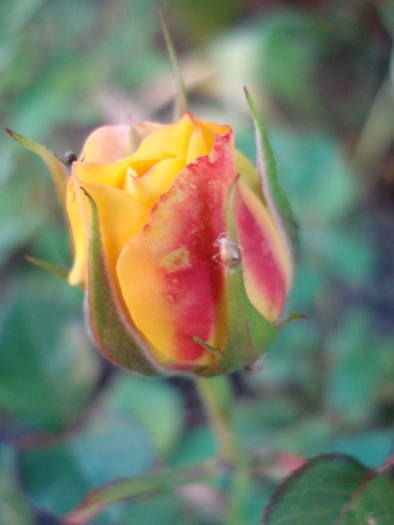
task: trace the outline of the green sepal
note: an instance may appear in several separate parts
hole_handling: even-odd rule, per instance
[[[281,187],[278,179],[276,163],[270,143],[264,126],[251,96],[246,88],[244,88],[248,104],[250,108],[254,122],[256,136],[257,156],[256,168],[258,173],[261,178],[261,187],[262,193],[271,216],[275,222],[281,233],[287,249],[294,262],[297,259],[299,242],[298,233],[298,226],[293,213],[289,200]]]
[[[187,93],[183,80],[177,56],[172,43],[171,37],[164,18],[162,6],[159,7],[160,19],[168,54],[172,67],[175,84],[174,118],[175,121],[181,118],[186,111],[188,106]]]
[[[85,299],[86,316],[90,326],[93,338],[101,352],[111,361],[117,365],[145,376],[153,377],[169,375],[170,371],[156,362],[151,356],[146,342],[137,329],[126,316],[120,299],[117,295],[109,272],[100,232],[99,215],[97,205],[89,194],[85,193],[91,205],[90,232],[88,246],[88,280]]]
[[[32,151],[40,156],[48,166],[50,170],[60,199],[64,214],[67,218],[66,207],[66,187],[69,174],[64,164],[49,150],[45,147],[35,142],[20,134],[14,132],[6,128],[7,133],[19,144],[25,148]]]
[[[201,339],[196,336],[192,337],[193,341],[200,345],[207,350],[216,356],[222,355],[220,350],[213,347],[205,342]]]
[[[46,261],[32,257],[26,254],[25,259],[37,267],[41,269],[59,277],[65,280],[67,280],[69,272],[57,265],[55,265]]]
[[[246,367],[255,362],[267,349],[276,337],[278,331],[276,327],[263,317],[251,303],[247,295],[243,279],[242,261],[238,268],[233,271],[227,270],[227,315],[228,333],[226,345],[224,351],[220,349],[211,349],[213,356],[217,358],[214,365],[199,372],[199,376],[214,376],[232,372]],[[232,189],[228,203],[227,219],[229,236],[229,240],[237,245],[237,239],[233,209],[234,197],[236,186],[235,184]],[[205,343],[201,346],[207,347]]]
[[[287,315],[284,319],[280,321],[277,321],[273,324],[275,324],[276,328],[280,329],[291,321],[301,319],[307,319],[307,317],[303,314],[299,312],[291,312],[291,313]]]

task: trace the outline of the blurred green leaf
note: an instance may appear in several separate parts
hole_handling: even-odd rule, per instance
[[[383,344],[379,344],[374,332],[372,320],[368,311],[360,307],[349,311],[343,320],[338,331],[331,334],[327,343],[330,366],[327,371],[325,393],[325,397],[328,409],[335,412],[348,422],[352,420],[364,420],[373,409],[375,405],[378,390],[382,385],[382,381],[386,375],[388,359],[390,355],[392,360],[392,349]]]
[[[302,229],[308,228],[309,222],[313,225],[323,225],[330,221],[337,221],[343,218],[356,202],[356,182],[352,171],[334,138],[324,133],[314,133],[303,131],[270,127],[269,135],[274,155],[276,159],[279,179],[285,191],[290,197],[295,213],[301,224]],[[254,161],[256,154],[253,134],[236,133],[237,146],[250,160]]]
[[[360,523],[369,523],[378,525],[391,525],[394,518],[394,485],[388,474],[381,474],[373,473],[349,456],[337,455],[317,456],[292,475],[281,485],[277,488],[264,514],[262,521],[263,525],[277,525],[285,523],[289,525],[331,525],[335,523],[346,525],[360,525]]]
[[[121,373],[115,376],[105,395],[104,405],[123,413],[131,414],[142,421],[151,434],[160,453],[166,455],[170,453],[177,442],[184,424],[184,416],[182,400],[178,391],[168,382],[164,380],[152,380],[125,373]]]
[[[51,280],[45,276],[46,289],[28,291],[26,280],[24,288],[18,287],[17,292],[14,296],[10,295],[10,300],[1,331],[0,350],[0,403],[7,414],[36,429],[57,430],[61,429],[85,407],[97,382],[100,371],[97,358],[93,352],[82,327],[72,322],[70,308],[62,292],[66,286],[55,278]]]
[[[320,268],[329,276],[333,276],[356,284],[361,283],[369,276],[376,262],[376,256],[371,250],[364,231],[361,225],[354,225],[350,228],[346,226],[342,225],[338,227],[334,225],[330,226],[316,225],[314,228],[311,223],[304,231],[304,245],[309,257],[314,257],[318,260]]]
[[[296,110],[301,110],[309,115],[321,116],[321,109],[314,79],[314,75],[324,39],[328,29],[326,20],[306,14],[288,11],[266,18],[260,28],[260,76],[276,97],[281,97]]]
[[[332,435],[333,431],[329,421],[319,414],[315,417],[311,416],[302,419],[297,423],[292,426],[288,426],[275,432],[271,432],[266,439],[266,444],[273,450],[279,451],[284,450],[294,452],[305,457],[309,455],[310,448],[314,447],[320,451],[323,444],[327,442]]]
[[[290,424],[297,421],[300,416],[300,411],[296,400],[286,398],[280,399],[274,399],[262,400],[260,399],[255,401],[248,399],[244,401],[238,401],[235,408],[235,428],[239,429],[239,434],[243,441],[249,445],[254,446],[266,445],[267,441],[271,441],[272,435],[276,432],[280,433]]]
[[[337,521],[338,525],[358,525],[363,522],[375,525],[391,525],[394,520],[394,483],[392,477],[389,473],[384,473],[373,477],[359,493],[353,497],[350,507],[343,512],[341,517]]]
[[[17,464],[15,454],[11,448],[1,447],[0,450],[0,525],[34,525],[35,521],[33,513],[22,492],[17,479]]]
[[[216,446],[215,438],[210,428],[206,426],[197,429],[188,435],[186,437],[179,447],[177,455],[175,459],[177,465],[187,464],[196,461],[215,457],[216,451],[217,451]]]
[[[11,34],[21,30],[31,19],[46,1],[44,0],[4,0],[2,4],[0,20],[0,34],[4,35],[7,34]]]
[[[38,230],[39,226],[43,224],[47,211],[36,207],[34,200],[34,196],[38,189],[39,183],[35,188],[23,181],[17,181],[14,179],[0,189],[0,265],[6,263],[9,258],[23,246],[29,242],[33,235]]]
[[[53,512],[64,513],[75,507],[86,495],[88,491],[104,483],[120,478],[136,476],[144,472],[151,466],[153,458],[152,442],[146,431],[133,418],[102,412],[89,422],[85,430],[80,434],[53,445],[23,452],[20,459],[21,477],[23,485],[29,495],[36,503]]]

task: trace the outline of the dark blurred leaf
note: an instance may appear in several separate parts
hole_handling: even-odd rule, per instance
[[[17,478],[17,469],[15,454],[10,448],[1,447],[0,450],[0,525],[33,525],[35,522],[33,513],[24,496],[19,486]]]
[[[164,380],[152,380],[125,373],[121,373],[116,376],[106,392],[105,405],[119,411],[133,415],[142,421],[150,432],[160,453],[165,454],[171,452],[178,439],[183,426],[184,420],[183,404],[178,392],[171,384]]]
[[[378,474],[367,469],[351,457],[343,455],[317,456],[289,477],[284,483],[277,488],[264,514],[262,521],[263,525],[278,525],[284,523],[288,525],[331,525],[335,524],[358,525],[365,523],[377,525],[392,525],[394,517],[394,485],[388,474]]]
[[[390,0],[386,0],[382,2],[379,2],[376,6],[381,16],[381,18],[390,36],[394,39],[394,6]]]
[[[115,479],[136,476],[146,471],[151,465],[153,458],[153,449],[150,437],[137,421],[130,418],[108,413],[99,413],[88,425],[81,435],[66,439],[59,444],[21,453],[21,475],[23,484],[29,495],[36,503],[54,512],[65,513],[75,507],[92,488]]]
[[[91,347],[81,326],[73,323],[70,315],[73,311],[67,303],[64,288],[68,286],[55,279],[51,280],[44,276],[40,289],[28,289],[26,281],[24,288],[18,286],[18,292],[14,297],[10,296],[12,303],[8,305],[8,311],[2,327],[0,345],[0,404],[10,416],[37,429],[58,430],[65,425],[85,407],[96,383],[100,372],[96,355],[92,351]]]
[[[185,43],[189,45],[195,45],[205,41],[211,36],[219,32],[235,20],[242,10],[243,2],[239,0],[217,0],[213,3],[208,0],[201,0],[196,3],[185,0],[171,0],[169,3],[168,15],[164,14],[169,21],[170,30],[172,26],[171,21],[176,19],[177,23],[177,30]]]

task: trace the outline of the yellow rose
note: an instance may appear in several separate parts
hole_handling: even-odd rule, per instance
[[[102,352],[115,363],[146,375],[186,372],[208,375],[224,373],[251,364],[264,350],[277,333],[274,324],[282,312],[292,279],[293,264],[286,235],[269,189],[264,193],[264,183],[249,161],[234,149],[233,133],[230,127],[196,119],[189,113],[176,123],[165,125],[146,123],[139,125],[102,127],[94,131],[85,142],[79,159],[72,164],[66,192],[66,205],[74,243],[74,263],[69,276],[69,282],[86,288],[87,316],[93,336]]]

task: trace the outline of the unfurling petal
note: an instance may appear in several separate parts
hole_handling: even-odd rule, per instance
[[[222,347],[225,339],[225,311],[224,268],[213,259],[215,252],[214,244],[219,235],[227,231],[226,218],[226,206],[229,190],[236,176],[234,162],[232,135],[229,131],[225,137],[218,135],[210,156],[201,157],[183,169],[168,192],[161,197],[155,206],[144,229],[126,245],[120,256],[117,270],[120,285],[126,305],[137,327],[154,346],[161,352],[165,359],[174,358],[182,362],[193,362],[208,365],[212,357],[205,349],[192,340],[195,336],[215,347]]]
[[[267,319],[272,322],[276,320],[282,312],[290,284],[292,268],[288,258],[279,233],[270,215],[262,202],[249,187],[240,181],[235,195],[234,204],[235,221],[239,245],[242,247],[242,262],[246,292],[251,302],[260,313]]]

